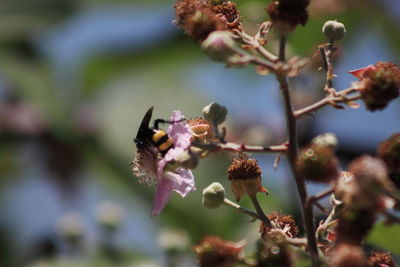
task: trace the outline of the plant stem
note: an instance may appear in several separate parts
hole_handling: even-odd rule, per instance
[[[207,149],[213,151],[217,151],[221,150],[237,152],[255,152],[276,153],[285,153],[287,150],[287,146],[285,145],[267,146],[266,147],[262,146],[253,146],[242,144],[230,143],[232,142],[224,143],[198,143],[194,142],[193,141],[192,146],[200,148]]]
[[[269,219],[265,214],[262,209],[257,199],[256,194],[249,194],[249,196],[255,208],[259,218],[268,226],[271,226],[271,223]]]
[[[270,225],[270,223],[269,219],[265,220],[265,218],[259,216],[259,214],[247,209],[232,201],[226,198],[225,197],[223,205],[224,204],[235,209],[237,212],[245,214],[250,216],[261,221],[262,221],[268,225]],[[266,217],[265,214],[264,217]]]
[[[293,174],[295,179],[301,202],[302,210],[301,208],[306,233],[309,251],[313,267],[320,267],[321,265],[318,254],[318,250],[315,235],[315,230],[313,218],[313,205],[307,205],[307,193],[304,178],[296,172],[295,165],[298,154],[297,131],[296,118],[293,111],[288,82],[287,75],[283,73],[277,73],[277,79],[280,85],[280,90],[282,94],[284,105],[286,118],[288,137],[288,150],[286,154]],[[283,63],[286,59],[285,54],[286,37],[281,35],[279,47],[279,58]]]

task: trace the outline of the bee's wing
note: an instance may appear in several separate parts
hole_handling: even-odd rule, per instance
[[[151,136],[151,130],[149,127],[150,121],[152,116],[153,108],[152,106],[146,113],[144,117],[143,118],[137,133],[136,138],[137,139],[141,140],[145,140],[149,135],[149,132]]]

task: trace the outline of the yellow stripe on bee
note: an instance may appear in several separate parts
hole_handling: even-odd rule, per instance
[[[152,141],[155,143],[157,143],[160,139],[166,135],[168,134],[165,131],[159,130],[152,136]]]
[[[169,139],[165,142],[159,145],[158,148],[160,151],[164,151],[171,147],[173,144],[173,140],[171,138],[167,138]]]

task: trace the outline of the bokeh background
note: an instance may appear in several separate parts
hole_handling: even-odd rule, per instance
[[[150,106],[155,106],[154,118],[168,118],[172,110],[180,109],[189,119],[201,115],[201,108],[213,100],[228,107],[228,140],[253,144],[279,144],[285,140],[285,126],[280,97],[274,77],[257,75],[253,67],[241,69],[227,69],[221,64],[210,61],[193,41],[186,37],[172,23],[174,10],[172,1],[94,0],[2,0],[0,7],[0,266],[194,266],[195,260],[189,249],[207,233],[235,241],[247,238],[250,252],[257,237],[258,225],[227,208],[208,210],[201,205],[201,190],[213,181],[218,181],[230,188],[225,173],[230,161],[230,154],[215,155],[203,160],[195,171],[197,190],[184,199],[175,194],[162,214],[154,218],[150,217],[154,189],[140,184],[131,173],[129,164],[135,153],[133,140],[143,115]],[[318,44],[325,42],[320,28],[327,19],[337,19],[345,24],[348,34],[340,43],[335,63],[336,87],[344,90],[353,79],[346,71],[389,59],[399,64],[400,46],[400,2],[396,0],[314,0],[310,6],[310,22],[290,36],[288,54],[316,59],[314,64],[291,82],[295,104],[300,107],[322,97],[323,73],[316,71],[319,62],[314,55]],[[363,153],[374,154],[378,143],[400,129],[400,103],[398,99],[382,112],[367,112],[362,104],[360,109],[340,111],[327,107],[300,123],[301,143],[305,144],[318,133],[333,132],[338,136],[340,144],[338,152],[344,169],[348,161]],[[263,184],[272,192],[261,200],[266,212],[275,210],[298,215],[297,194],[284,158],[277,171],[273,170],[274,155],[255,155],[263,168]],[[400,228],[378,224],[368,238],[367,246],[388,249],[399,255]],[[257,24],[268,18],[264,10],[269,1],[245,0],[237,2],[247,31],[255,33]],[[276,52],[276,41],[272,38],[267,47]],[[309,191],[316,192],[323,187],[310,184]],[[242,199],[243,206],[250,206],[248,200]]]

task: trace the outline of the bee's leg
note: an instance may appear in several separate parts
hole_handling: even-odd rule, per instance
[[[161,119],[156,119],[154,122],[154,129],[159,129],[159,124],[162,123],[171,123],[169,124],[181,122],[186,120],[187,119],[183,119],[176,121],[172,121]]]

